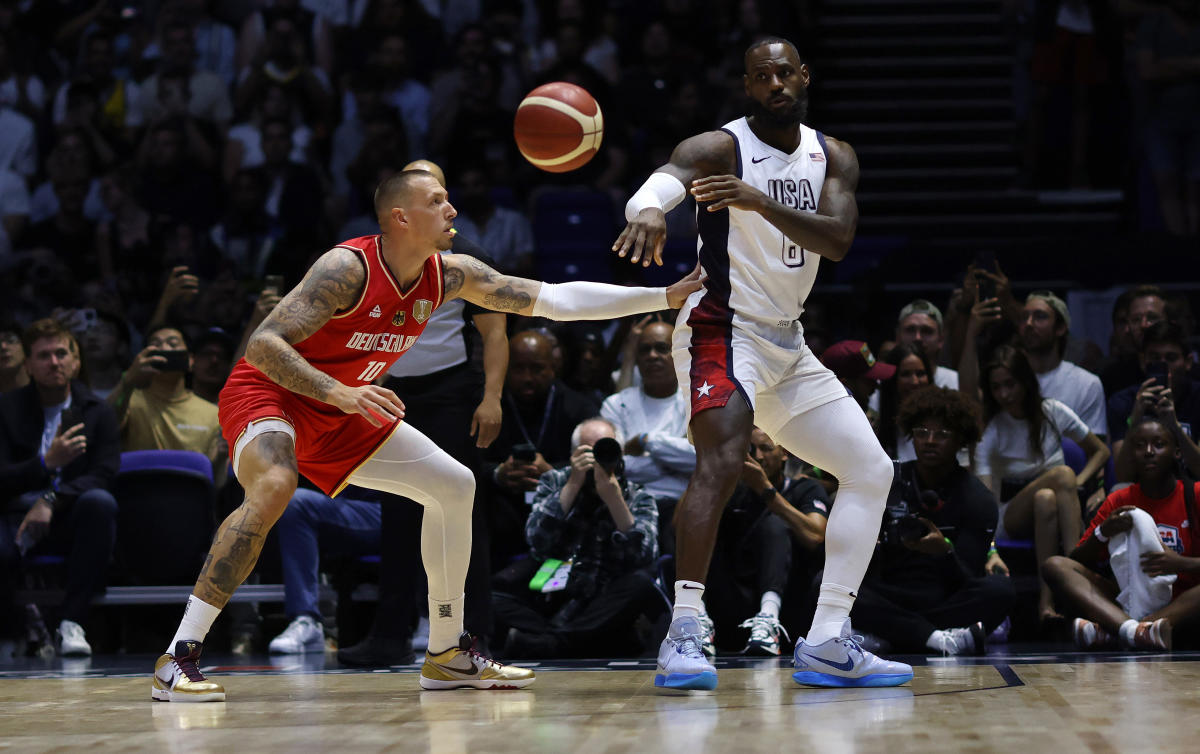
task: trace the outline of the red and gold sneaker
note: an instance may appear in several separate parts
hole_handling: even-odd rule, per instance
[[[431,654],[427,651],[420,678],[421,688],[429,690],[442,690],[460,688],[493,689],[513,689],[526,687],[535,681],[534,671],[524,668],[502,664],[484,656],[474,649],[474,639],[465,631],[460,637],[459,645],[437,654]]]
[[[1098,623],[1081,618],[1075,618],[1073,622],[1073,638],[1076,646],[1082,649],[1109,649],[1118,647],[1117,637],[1104,630]]]
[[[206,678],[199,668],[198,663],[202,649],[202,643],[194,641],[178,641],[174,653],[163,654],[156,662],[152,685],[152,699],[159,701],[194,703],[199,702],[225,702],[225,691],[221,685]]]

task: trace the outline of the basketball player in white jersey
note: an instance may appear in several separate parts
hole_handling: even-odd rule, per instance
[[[697,450],[697,466],[676,512],[677,576],[672,622],[659,654],[655,686],[688,689],[715,689],[716,671],[701,652],[702,594],[721,513],[740,476],[754,425],[797,456],[835,475],[840,484],[828,525],[824,576],[812,629],[796,646],[794,679],[800,684],[824,686],[894,686],[912,679],[911,666],[883,660],[864,650],[850,632],[849,613],[872,554],[894,470],[859,407],[804,343],[799,318],[822,256],[837,262],[847,254],[858,222],[854,193],[860,170],[852,147],[804,126],[810,72],[790,41],[766,37],[746,50],[744,83],[752,113],[719,129],[686,139],[626,204],[627,226],[612,248],[635,263],[660,263],[666,232],[665,215],[691,191],[698,204],[699,258],[707,278],[702,289],[692,294],[679,312],[672,352],[682,385],[690,385],[691,411],[690,431]]]

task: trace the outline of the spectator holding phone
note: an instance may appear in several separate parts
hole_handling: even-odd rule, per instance
[[[1145,417],[1157,417],[1172,431],[1187,463],[1193,474],[1200,473],[1200,460],[1193,454],[1196,428],[1200,425],[1200,390],[1194,389],[1191,377],[1192,358],[1186,347],[1181,328],[1173,323],[1163,321],[1150,326],[1143,335],[1139,361],[1146,379],[1114,394],[1108,402],[1110,434],[1116,459],[1117,481],[1128,482],[1134,478],[1133,455],[1124,452],[1124,441],[1128,428],[1137,425]]]
[[[572,389],[556,377],[554,366],[554,343],[545,335],[532,329],[516,333],[509,341],[509,362],[502,401],[502,418],[500,434],[485,453],[482,477],[490,480],[491,505],[489,509],[493,564],[497,569],[507,564],[511,558],[524,552],[524,530],[534,492],[543,473],[570,462],[572,430],[582,421],[597,414],[599,407],[591,399]]]
[[[117,424],[113,411],[76,379],[80,368],[80,350],[74,336],[53,318],[35,321],[22,335],[30,384],[0,396],[0,499],[4,506],[0,521],[0,611],[11,615],[11,595],[18,559],[31,553],[66,555],[66,594],[59,613],[59,649],[63,655],[91,655],[91,648],[84,631],[90,601],[105,589],[107,570],[115,541],[117,504],[107,488],[118,469],[120,451]]]
[[[1184,627],[1195,627],[1200,619],[1200,535],[1195,534],[1200,523],[1196,510],[1197,482],[1180,479],[1176,473],[1177,435],[1164,421],[1148,417],[1131,428],[1126,445],[1132,452],[1135,484],[1110,494],[1069,556],[1050,558],[1043,567],[1044,575],[1062,604],[1071,606],[1079,617],[1072,623],[1075,642],[1083,649],[1117,647],[1156,650],[1171,650],[1173,633]],[[1111,580],[1092,569],[1107,556],[1114,576]]]
[[[226,454],[221,438],[216,406],[193,393],[186,385],[186,376],[191,369],[193,361],[184,334],[174,326],[160,325],[149,331],[145,348],[137,355],[108,400],[115,409],[120,423],[121,445],[123,451],[158,449],[191,450],[205,454],[217,469],[223,468]]]

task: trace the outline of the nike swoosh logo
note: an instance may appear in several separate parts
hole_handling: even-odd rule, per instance
[[[768,159],[770,159],[770,155],[765,157],[757,158],[752,158],[752,162],[753,164],[757,164]]]
[[[685,585],[681,587],[686,590],[699,590],[703,588],[701,587],[696,587]]]
[[[470,669],[461,669],[446,665],[440,665],[441,668],[456,674],[464,676],[474,676],[479,674],[480,668],[475,663],[471,663]]]
[[[847,672],[848,672],[854,669],[854,663],[848,656],[845,662],[838,662],[814,656],[804,652],[804,657],[821,662],[834,668]]]

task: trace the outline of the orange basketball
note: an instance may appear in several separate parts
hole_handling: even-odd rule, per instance
[[[597,102],[584,88],[565,82],[553,82],[535,88],[522,101],[518,107],[514,122],[514,137],[521,153],[531,164],[545,171],[559,173],[574,170],[586,164],[598,151],[603,133],[603,118]]]

